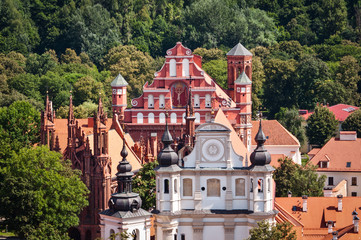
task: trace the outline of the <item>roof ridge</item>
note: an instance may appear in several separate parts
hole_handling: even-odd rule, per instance
[[[277,210],[281,210],[279,211],[284,215],[289,217],[300,226],[304,227],[304,225],[291,214],[286,210],[282,207],[275,201],[274,203]]]

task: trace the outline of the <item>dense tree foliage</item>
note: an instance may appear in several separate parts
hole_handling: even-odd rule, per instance
[[[87,188],[80,178],[80,172],[72,169],[69,161],[64,161],[59,153],[50,151],[47,147],[24,148],[7,158],[0,158],[0,203],[2,207],[0,209],[0,215],[3,220],[1,223],[3,226],[7,225],[10,230],[14,231],[22,237],[29,239],[68,239],[67,235],[67,231],[70,227],[78,225],[79,220],[78,215],[83,207],[87,206],[86,195],[89,193]]]
[[[283,159],[279,159],[280,166],[274,171],[273,177],[276,183],[276,197],[287,197],[289,191],[293,192],[291,196],[300,197],[303,195],[312,196],[323,196],[323,189],[326,176],[319,176],[315,170],[317,167],[312,165],[308,162],[305,166],[301,166],[293,162],[293,160],[288,158]]]
[[[256,223],[258,226],[251,229],[250,232],[250,236],[247,240],[281,240],[279,239],[288,240],[296,240],[296,231],[292,229],[292,225],[291,224],[287,222],[281,223],[276,223],[275,225],[271,225],[269,222],[265,221],[260,221]]]
[[[356,131],[357,133],[357,137],[360,138],[361,138],[361,109],[357,110],[348,116],[346,119],[342,124],[342,129],[346,131]]]
[[[327,108],[322,105],[318,105],[315,109],[314,113],[308,118],[307,123],[306,133],[309,141],[309,144],[314,145],[321,147],[333,136],[335,135],[338,124],[338,122],[335,118],[335,115]]]
[[[305,144],[306,138],[306,131],[304,125],[305,120],[299,115],[298,110],[294,108],[290,109],[286,108],[281,108],[279,113],[276,114],[275,117],[280,123],[298,139],[301,145]]]
[[[139,193],[140,196],[142,200],[142,208],[146,210],[153,208],[154,210],[156,203],[156,186],[155,173],[154,169],[158,164],[158,162],[151,162],[143,165],[142,169],[134,176],[133,181],[133,192]]]
[[[138,97],[145,81],[151,82],[154,73],[163,65],[165,51],[179,41],[203,57],[203,68],[221,86],[226,88],[227,71],[225,53],[239,42],[254,53],[253,60],[253,86],[252,97],[254,118],[261,105],[268,113],[267,117],[272,118],[283,107],[313,110],[318,102],[331,104],[344,103],[359,106],[361,97],[360,61],[361,57],[361,4],[350,0],[291,0],[271,1],[265,0],[251,1],[193,0],[187,1],[171,0],[127,1],[117,0],[107,1],[103,0],[85,1],[78,0],[50,1],[40,0],[36,1],[2,0],[0,4],[0,106],[9,106],[13,101],[26,100],[41,110],[47,91],[55,109],[68,105],[69,91],[73,89],[75,106],[79,106],[86,102],[95,103],[100,92],[110,98],[110,82],[120,72],[129,83],[129,98]],[[104,100],[106,106],[111,106],[108,98]]]
[[[23,147],[30,146],[39,142],[40,140],[40,114],[30,103],[23,101],[18,101],[13,103],[8,107],[4,107],[0,108],[0,132],[2,145],[2,149],[6,149],[6,151],[0,153],[0,158],[4,157],[3,154],[8,155],[11,150],[17,151]]]

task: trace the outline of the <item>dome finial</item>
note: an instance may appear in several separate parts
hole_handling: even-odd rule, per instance
[[[252,165],[265,165],[270,163],[271,161],[271,157],[267,150],[264,147],[264,143],[265,143],[267,138],[263,132],[262,127],[262,120],[260,120],[258,133],[257,134],[255,137],[255,141],[257,142],[257,147],[251,155],[250,158]]]

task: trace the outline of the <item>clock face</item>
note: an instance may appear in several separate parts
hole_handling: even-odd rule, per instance
[[[205,161],[216,161],[220,160],[221,156],[222,158],[224,154],[224,147],[222,143],[218,140],[214,139],[209,139],[211,140],[208,140],[203,144],[202,151],[203,156]]]
[[[116,94],[116,89],[113,89],[113,94]]]

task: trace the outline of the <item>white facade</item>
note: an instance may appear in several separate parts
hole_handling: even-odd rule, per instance
[[[125,231],[129,235],[134,235],[129,239],[134,239],[135,235],[136,233],[136,237],[135,239],[139,240],[150,240],[150,228],[151,226],[150,215],[126,218],[122,218],[104,215],[100,214],[101,238],[104,239],[110,239],[111,235],[115,236],[114,240],[115,239],[121,239],[120,234]]]
[[[196,129],[196,141],[193,151],[187,156],[180,160],[181,169],[178,165],[172,165],[165,167],[160,166],[156,170],[156,183],[157,187],[156,204],[157,211],[155,223],[157,240],[171,240],[175,239],[186,240],[192,239],[196,240],[207,239],[228,240],[245,239],[249,237],[249,230],[257,225],[257,221],[265,220],[273,222],[275,215],[273,208],[274,184],[272,180],[273,168],[268,165],[245,167],[246,152],[241,156],[234,151],[230,138],[230,129],[219,123],[204,123]]]
[[[337,186],[342,180],[346,180],[347,184],[346,183],[347,196],[355,196],[360,197],[361,195],[361,187],[360,189],[361,181],[361,172],[359,171],[350,172],[342,171],[337,172],[335,171],[329,171],[331,172],[323,171],[316,172],[320,175],[326,175],[325,187],[329,187],[333,188]]]

